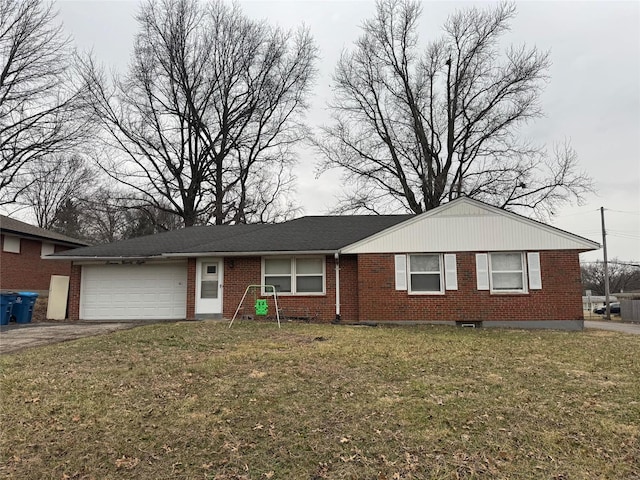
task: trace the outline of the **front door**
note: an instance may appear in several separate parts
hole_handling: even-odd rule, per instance
[[[196,267],[196,299],[195,306],[197,315],[218,314],[222,314],[222,286],[223,274],[222,267],[223,263],[221,259],[204,258],[198,259]]]

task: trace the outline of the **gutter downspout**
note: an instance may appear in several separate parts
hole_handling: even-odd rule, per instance
[[[335,286],[336,308],[336,314],[335,319],[331,322],[335,324],[340,323],[341,319],[340,308],[340,279],[339,252],[334,252],[335,268]]]

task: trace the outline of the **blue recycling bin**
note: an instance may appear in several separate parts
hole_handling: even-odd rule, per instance
[[[12,309],[15,302],[17,296],[15,292],[0,292],[0,325],[8,325],[12,314]]]
[[[15,318],[17,323],[23,324],[26,323],[30,323],[32,319],[33,309],[39,294],[32,292],[18,292],[17,296],[12,309],[12,314]]]

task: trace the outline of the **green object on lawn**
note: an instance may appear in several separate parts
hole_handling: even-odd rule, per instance
[[[255,305],[255,311],[256,315],[260,315],[264,316],[268,314],[268,307],[267,300],[265,299],[257,299]]]

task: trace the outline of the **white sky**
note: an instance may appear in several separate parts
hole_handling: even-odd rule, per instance
[[[587,199],[587,205],[564,208],[551,223],[555,226],[602,243],[599,207],[605,207],[609,259],[616,257],[622,260],[640,260],[640,2],[585,2],[517,2],[518,15],[505,39],[508,43],[534,45],[544,50],[551,49],[551,79],[541,100],[547,116],[529,127],[525,133],[533,142],[549,144],[569,140],[579,156],[582,167],[596,182],[598,192]],[[240,2],[245,12],[252,17],[264,19],[288,29],[304,23],[310,28],[320,50],[319,75],[308,120],[312,127],[327,121],[326,102],[331,96],[330,83],[334,66],[342,49],[350,47],[359,34],[359,25],[374,12],[373,1],[338,1],[304,0],[291,1],[255,0]],[[58,0],[59,18],[80,50],[92,50],[97,60],[119,72],[126,69],[137,27],[134,17],[138,3],[128,0]],[[339,188],[339,172],[330,172],[315,179],[315,153],[305,150],[297,170],[299,201],[307,215],[324,214],[334,205]],[[425,2],[420,30],[422,41],[436,38],[446,17],[456,9],[473,3],[448,1]],[[582,262],[602,259],[602,250],[581,255]]]

